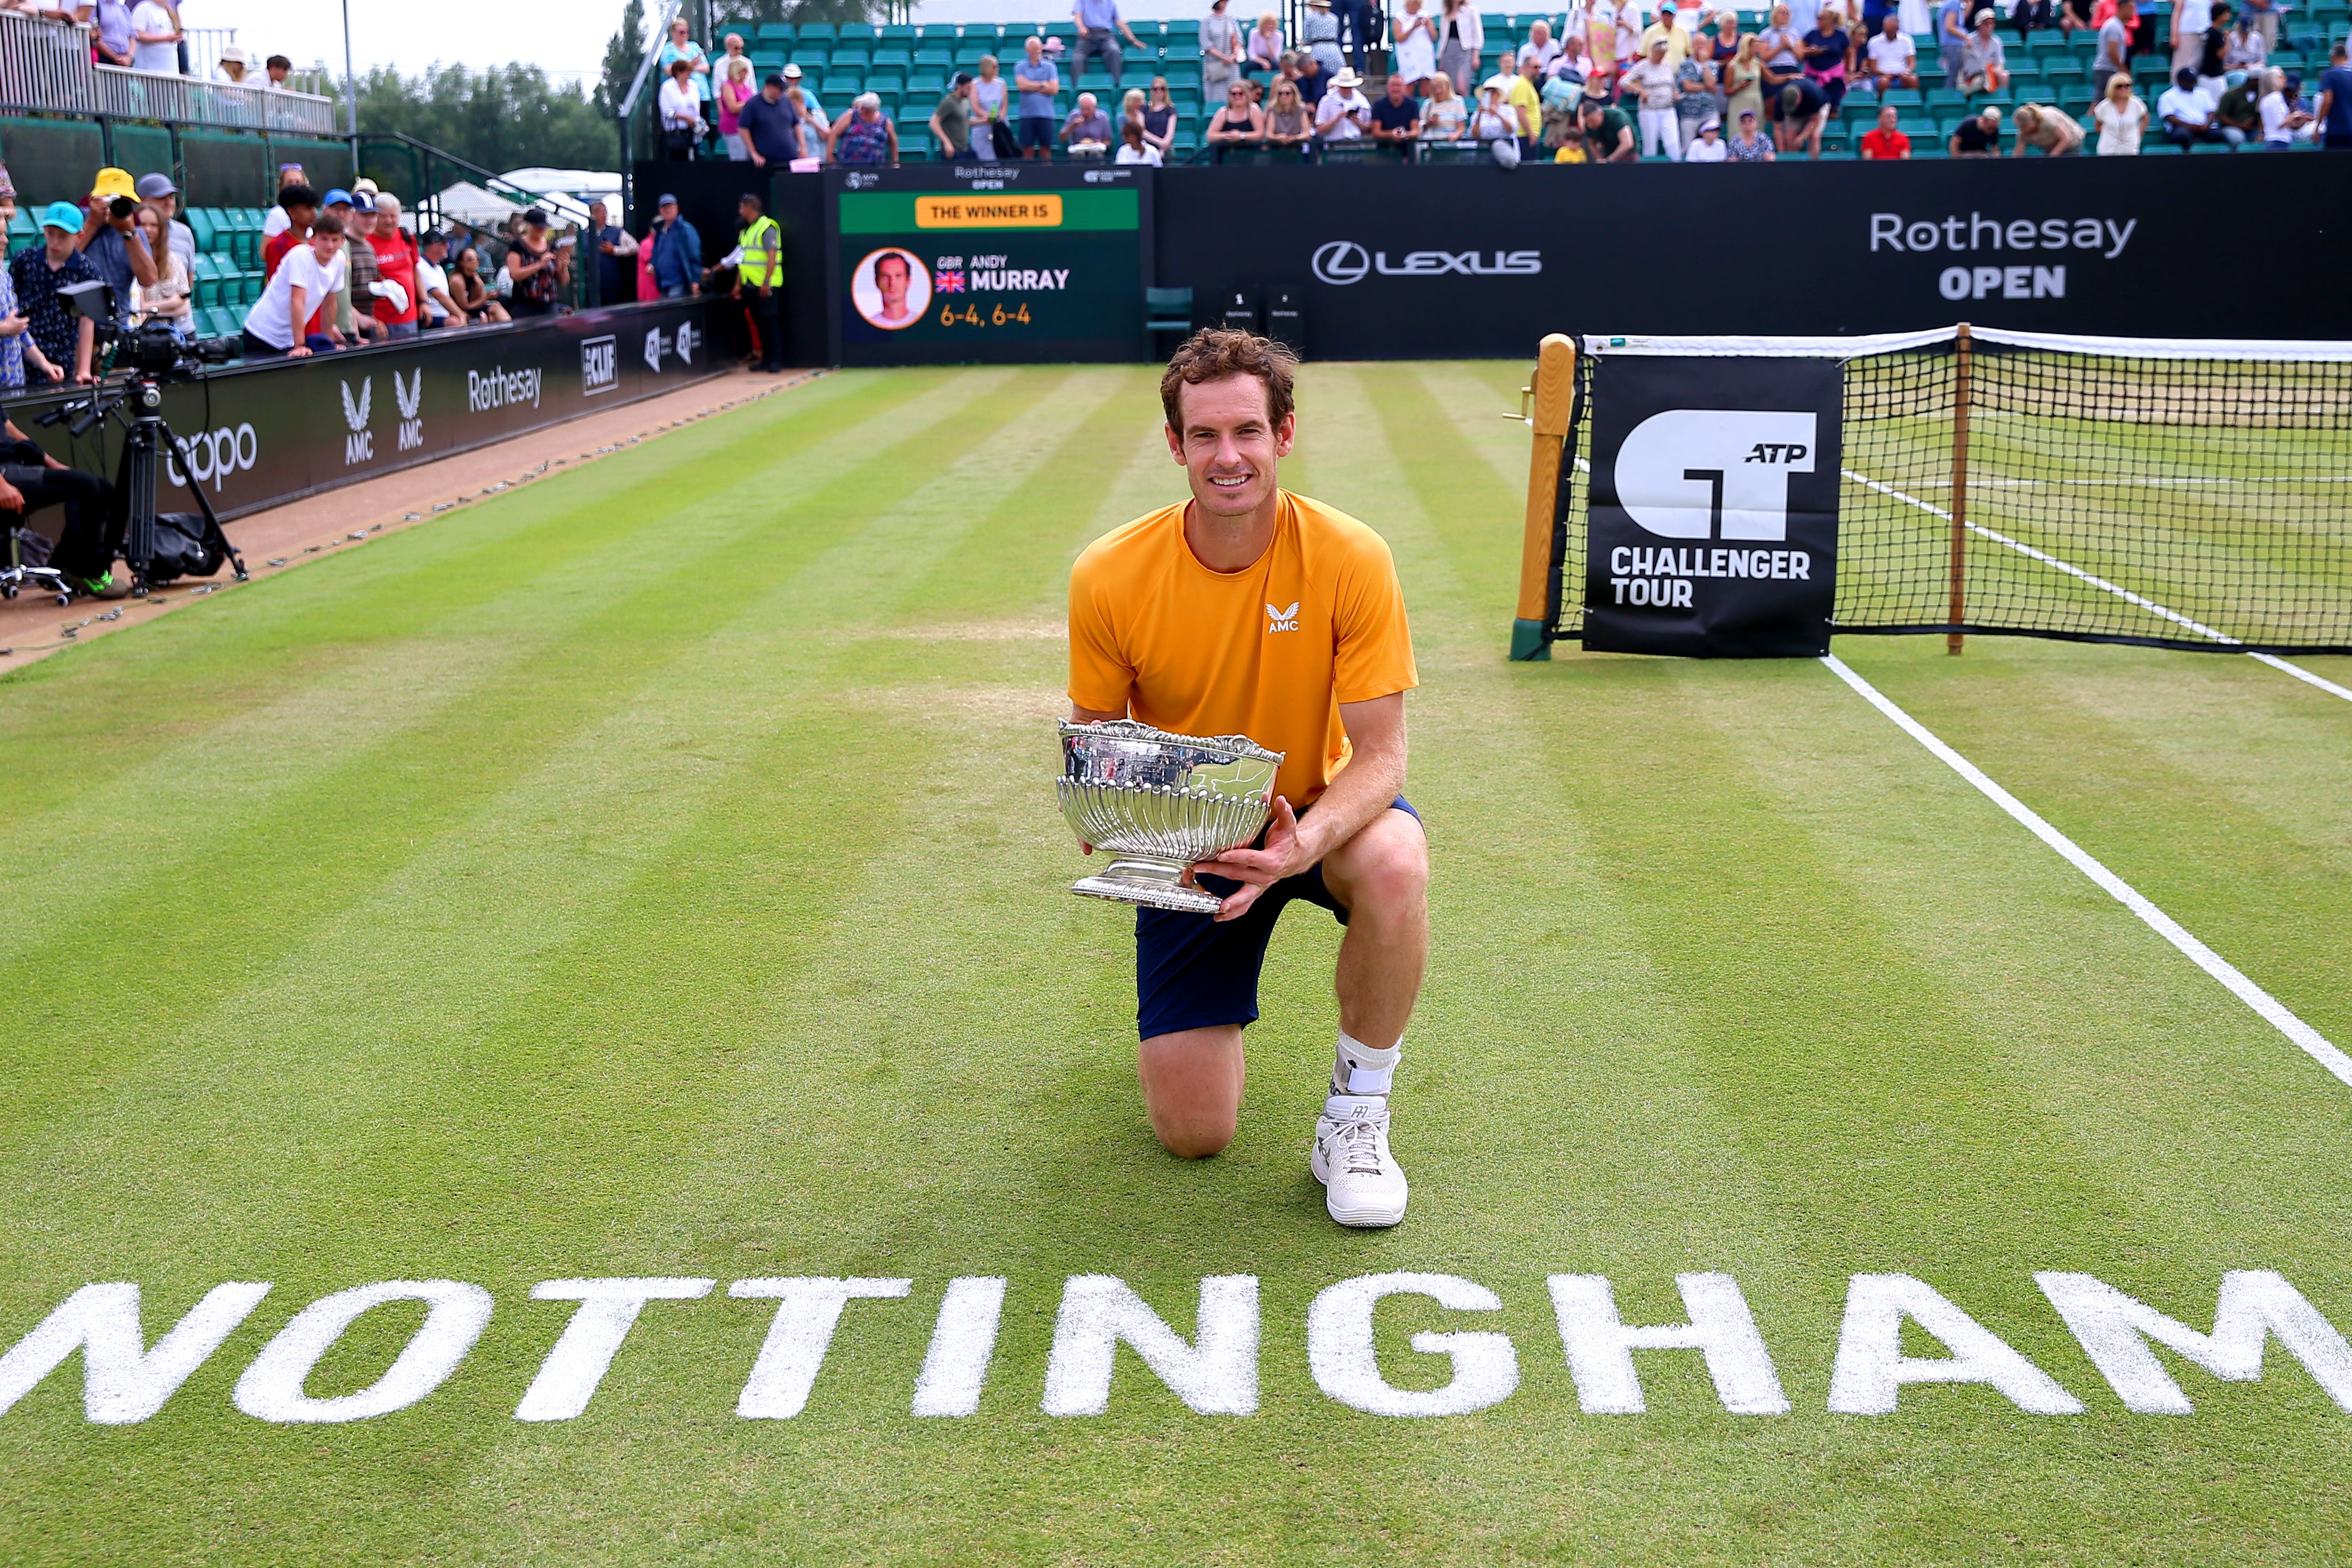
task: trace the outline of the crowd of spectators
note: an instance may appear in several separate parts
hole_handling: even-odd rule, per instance
[[[1395,0],[1384,17],[1366,0],[1307,0],[1294,37],[1271,12],[1244,24],[1215,0],[1199,26],[1200,156],[1328,158],[1353,142],[1349,156],[1490,156],[1499,162],[1760,162],[1846,151],[1862,159],[2137,153],[2147,145],[2352,146],[2352,82],[2340,41],[2314,91],[2300,70],[2278,65],[2280,0],[2177,0],[2163,25],[2132,0],[1780,0],[1752,25],[1717,0],[1585,0],[1489,52],[1486,21],[1467,0]],[[1154,165],[1178,157],[1179,110],[1164,75],[1125,88],[1126,52],[1140,44],[1114,0],[1076,0],[1071,45],[1042,29],[1023,38],[1010,69],[992,53],[948,78],[919,142],[939,159],[999,161],[1072,155]],[[877,92],[861,91],[831,115],[796,62],[760,74],[736,31],[710,58],[678,18],[660,49],[659,124],[670,157],[716,156],[799,169],[899,162],[901,126]],[[2088,81],[2071,104],[2011,60],[2038,29],[2088,36]],[[1111,97],[1076,89],[1090,58],[1111,76]],[[1848,102],[1875,106],[1867,130],[1824,138],[1853,115]]]
[[[182,23],[183,0],[0,0],[0,10],[59,24],[89,26],[92,63],[181,77],[198,74],[192,67],[188,35]],[[220,48],[210,79],[224,84],[287,91],[294,66],[284,54],[269,54],[257,68],[253,55],[233,41]]]

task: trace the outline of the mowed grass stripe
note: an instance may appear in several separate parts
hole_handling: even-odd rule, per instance
[[[37,987],[23,1012],[30,1026],[6,1046],[26,1062],[27,1120],[0,1129],[0,1149],[16,1147],[43,1123],[70,1121],[68,1096],[101,1093],[173,1031],[221,1001],[252,994],[249,977],[294,958],[352,909],[383,894],[420,853],[429,857],[474,815],[663,677],[667,664],[703,642],[712,617],[727,618],[852,531],[838,503],[853,491],[884,503],[918,487],[926,469],[898,461],[887,444],[789,500],[781,515],[808,515],[808,527],[779,532],[760,562],[717,574],[691,556],[601,593],[581,592],[562,629],[467,703],[442,709],[431,721],[352,752],[208,843],[181,868],[139,884],[139,897],[57,929],[0,970],[34,983],[63,963],[141,975],[148,986],[135,1049],[110,1026],[115,1009],[105,992]],[[903,439],[941,455],[981,446],[1013,413],[966,399],[947,410],[945,424],[908,427]],[[678,526],[694,528],[695,500],[725,481],[725,467],[703,460],[676,480]]]
[[[136,899],[142,883],[180,875],[223,834],[369,744],[383,749],[498,685],[528,679],[527,660],[577,627],[583,611],[609,612],[616,590],[673,595],[710,560],[777,525],[772,504],[695,509],[671,520],[656,560],[661,576],[648,576],[641,510],[629,531],[582,553],[516,550],[494,569],[479,569],[480,532],[512,537],[507,512],[579,510],[583,498],[565,478],[535,493],[504,498],[394,550],[387,541],[370,562],[407,554],[458,558],[467,580],[499,585],[495,597],[450,603],[414,596],[413,579],[434,569],[403,562],[371,578],[326,580],[352,566],[352,557],[323,563],[312,594],[359,604],[338,616],[339,641],[312,660],[276,671],[288,684],[274,694],[245,689],[250,704],[218,710],[152,755],[109,769],[104,750],[91,761],[93,774],[47,809],[18,816],[11,830],[46,851],[0,867],[0,900],[40,915],[0,930],[0,956],[86,919],[104,919],[109,900]],[[894,402],[844,431],[819,404],[807,422],[779,434],[802,493],[857,468],[875,442],[920,432],[961,405],[946,395]],[[296,646],[266,614],[239,617],[234,610],[149,660],[195,668],[189,685],[201,688],[206,671],[261,661]],[[70,700],[99,710],[136,700],[121,689],[149,659],[84,670]],[[10,726],[38,713],[64,691],[55,686],[0,705]],[[79,743],[46,742],[32,750],[79,757]],[[158,831],[156,802],[171,801],[169,832]],[[429,625],[410,625],[420,608],[434,612]]]
[[[711,438],[707,425],[601,460],[593,468],[555,474],[439,519],[391,550],[388,539],[314,564],[324,569],[268,578],[232,596],[185,609],[127,638],[118,636],[43,660],[0,679],[0,694],[38,689],[39,696],[0,701],[0,719],[20,787],[0,799],[0,823],[18,829],[37,814],[77,805],[95,784],[145,763],[225,721],[270,704],[338,664],[360,665],[384,645],[476,627],[484,613],[508,613],[519,586],[578,562],[619,577],[643,566],[635,554],[646,520],[672,505],[668,463]],[[903,388],[829,378],[730,416],[754,428],[778,430],[772,452],[778,466],[906,400]],[[164,645],[170,656],[137,657],[138,647]],[[119,721],[125,710],[146,715],[135,727]]]

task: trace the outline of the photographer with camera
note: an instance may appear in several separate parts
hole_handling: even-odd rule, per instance
[[[65,466],[27,438],[13,423],[0,415],[0,529],[13,530],[26,522],[31,513],[52,504],[63,506],[65,518],[61,534],[47,548],[46,563],[65,574],[72,590],[97,597],[122,597],[129,587],[113,584],[110,568],[115,554],[105,535],[106,483],[98,476]],[[37,546],[26,552],[28,561],[39,552]]]
[[[96,331],[93,321],[77,311],[60,291],[68,286],[97,280],[98,275],[77,246],[84,214],[71,202],[51,203],[40,215],[43,244],[16,253],[8,268],[17,307],[28,320],[27,352],[55,382],[70,375],[78,385],[90,383]]]
[[[305,244],[289,249],[244,321],[242,335],[247,355],[279,354],[296,358],[343,347],[341,336],[330,318],[320,331],[304,331],[321,300],[331,302],[345,285],[348,276],[342,221],[331,211],[319,216]]]
[[[118,324],[131,309],[133,282],[147,288],[155,288],[163,274],[134,219],[142,205],[131,175],[124,170],[111,167],[100,170],[87,203],[86,214],[75,244],[98,278],[111,288]]]

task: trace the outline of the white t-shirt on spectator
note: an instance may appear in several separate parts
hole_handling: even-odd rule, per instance
[[[133,49],[133,65],[136,69],[178,74],[178,46],[173,43],[135,43]],[[156,0],[141,0],[131,14],[133,33],[171,33],[177,29],[171,12]]]
[[[2158,100],[2157,111],[2159,120],[2177,119],[2187,125],[2200,126],[2208,124],[2215,110],[2215,103],[2202,88],[2182,89],[2177,85],[2165,90]]]
[[[1361,119],[1369,119],[1370,104],[1360,90],[1328,90],[1317,104],[1315,122],[1318,135],[1326,141],[1338,142],[1360,139],[1363,133]]]
[[[1728,143],[1719,138],[1711,144],[1702,138],[1683,150],[1682,162],[1698,163],[1727,163],[1729,156]]]
[[[266,215],[261,235],[265,240],[275,237],[290,226],[290,218],[283,205],[273,205]]]
[[[1870,39],[1865,49],[1873,72],[1883,76],[1896,77],[1912,73],[1916,61],[1916,45],[1907,35],[1899,34],[1890,38],[1882,34]]]
[[[434,289],[446,289],[446,269],[423,258],[420,254],[415,260],[414,267],[419,302],[433,320],[438,321],[446,319],[449,313],[433,296]]]
[[[1549,40],[1539,47],[1532,42],[1521,45],[1517,58],[1522,68],[1530,58],[1534,59],[1541,69],[1548,69],[1551,64],[1562,52],[1562,46],[1558,39]]]
[[[316,311],[319,303],[341,291],[347,275],[348,256],[339,251],[331,264],[321,269],[313,248],[306,243],[289,250],[243,322],[245,329],[272,347],[282,350],[292,347],[298,340],[298,329],[291,320],[291,289],[298,284],[304,289],[306,316]]]
[[[662,126],[666,130],[682,127],[698,129],[701,123],[700,100],[690,81],[682,88],[675,78],[662,84],[657,96]]]
[[[1143,165],[1156,167],[1163,166],[1163,158],[1159,149],[1147,142],[1140,147],[1131,146],[1122,143],[1116,153],[1114,162],[1118,164]]]
[[[2200,39],[2211,25],[2210,0],[2179,0],[2175,12],[2175,21],[2184,39]]]
[[[2274,90],[2263,95],[2259,104],[2263,140],[2267,143],[2287,145],[2292,139],[2288,125],[2289,112],[2282,93]]]

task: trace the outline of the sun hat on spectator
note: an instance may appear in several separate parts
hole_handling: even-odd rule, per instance
[[[127,171],[114,167],[107,167],[99,171],[89,193],[94,196],[110,198],[122,197],[135,197],[137,194],[134,182]]]
[[[1343,66],[1334,77],[1331,84],[1334,89],[1343,91],[1352,90],[1362,85],[1363,79],[1355,72],[1352,68]]]
[[[144,201],[177,195],[176,186],[167,174],[161,173],[152,173],[137,178],[135,194]]]
[[[1721,131],[1721,121],[1719,118],[1710,114],[1701,121],[1698,128],[1702,132],[1711,129]]]
[[[40,211],[39,224],[42,228],[58,228],[72,233],[79,233],[84,226],[84,213],[73,202],[53,202]]]
[[[789,63],[783,67],[782,79],[788,82],[797,82],[803,79],[803,73],[798,64]]]
[[[224,63],[232,63],[249,67],[251,63],[250,56],[238,45],[232,43],[226,46],[220,50],[217,58]]]

